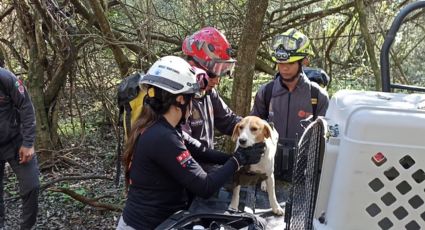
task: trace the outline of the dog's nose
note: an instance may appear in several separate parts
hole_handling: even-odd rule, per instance
[[[240,144],[243,145],[247,143],[247,139],[243,138],[240,138],[239,141]]]

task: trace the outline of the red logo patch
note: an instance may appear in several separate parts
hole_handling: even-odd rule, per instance
[[[24,89],[23,85],[21,85],[18,87],[18,91],[22,94],[24,94]]]
[[[312,113],[306,112],[302,110],[300,110],[297,115],[301,118],[308,118],[311,114],[312,116]]]
[[[304,118],[306,116],[306,112],[302,110],[299,110],[298,115],[299,117]]]
[[[179,154],[176,158],[176,159],[184,168],[188,166],[193,162],[190,152],[187,150]]]

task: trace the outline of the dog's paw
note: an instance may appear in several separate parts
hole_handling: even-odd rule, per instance
[[[267,186],[266,181],[262,181],[261,184],[261,189],[263,192],[267,192]]]
[[[284,211],[281,207],[276,207],[278,208],[272,208],[273,213],[275,213],[275,214],[280,216],[284,215],[285,212]]]

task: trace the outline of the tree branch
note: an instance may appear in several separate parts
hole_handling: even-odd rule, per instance
[[[257,57],[255,64],[255,69],[271,75],[273,75],[277,72],[264,61],[258,58]]]
[[[370,64],[375,78],[375,88],[378,92],[379,91],[381,87],[381,80],[379,67],[374,48],[373,38],[371,36],[369,31],[368,24],[367,16],[365,11],[365,7],[366,7],[363,1],[364,0],[355,0],[355,8],[357,12],[358,16],[359,25],[362,36],[365,42],[367,52],[369,59]]]
[[[3,12],[0,16],[0,22],[6,17],[10,14],[11,14],[14,9],[14,6],[12,6],[10,7]]]
[[[85,176],[75,176],[63,177],[47,182],[44,184],[40,186],[40,192],[57,183],[63,181],[75,181],[75,180],[79,181],[83,180],[100,179],[111,180],[113,179],[106,176],[98,175],[87,175]]]
[[[112,32],[108,19],[107,19],[103,10],[98,0],[89,0],[89,2],[99,24],[100,29],[102,33],[108,40],[108,45],[112,51],[116,61],[118,65],[122,76],[126,76],[129,72],[129,70],[132,64],[124,54],[122,50],[118,45],[114,44],[116,41],[114,34]]]
[[[50,188],[49,191],[63,193],[82,203],[87,204],[93,207],[110,210],[120,212],[122,212],[122,207],[118,205],[97,202],[101,198],[89,198],[79,194],[69,189],[64,188],[60,188],[54,187],[55,188]]]
[[[0,38],[0,42],[4,43],[10,50],[13,56],[16,58],[23,69],[28,70],[28,66],[24,59],[15,48],[15,46],[9,41],[3,38]]]
[[[330,15],[341,12],[343,10],[349,9],[353,7],[354,6],[354,2],[350,2],[348,3],[340,6],[311,13],[298,15],[294,17],[290,18],[284,22],[277,25],[275,26],[279,29],[277,29],[271,33],[267,34],[261,38],[263,41],[292,27],[296,27],[300,25],[304,25],[311,22]],[[284,27],[281,26],[283,23]]]

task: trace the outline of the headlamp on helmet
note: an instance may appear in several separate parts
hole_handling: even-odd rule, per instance
[[[312,55],[310,48],[310,43],[308,37],[298,31],[294,29],[290,29],[282,34],[275,36],[272,41],[270,49],[271,49],[271,55],[274,62],[281,63],[288,63],[295,62],[301,60],[310,55]]]

